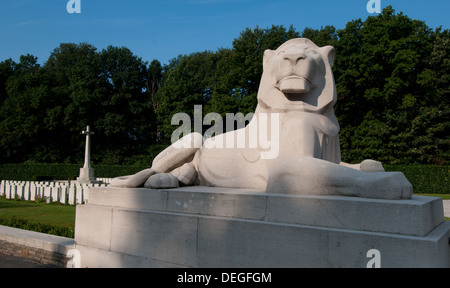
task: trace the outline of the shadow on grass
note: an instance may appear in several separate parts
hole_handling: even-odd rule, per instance
[[[5,201],[0,200],[0,209],[11,208],[35,208],[40,206],[39,204],[33,203],[28,203],[20,201],[9,200],[5,200]]]

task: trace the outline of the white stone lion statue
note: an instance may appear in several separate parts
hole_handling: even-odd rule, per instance
[[[193,133],[184,137],[159,154],[154,160],[151,167],[136,174],[113,179],[111,185],[119,187],[175,188],[180,185],[200,185],[204,186],[257,189],[272,193],[309,194],[314,195],[341,195],[383,199],[409,199],[412,195],[412,186],[402,172],[385,172],[380,162],[370,160],[366,160],[359,164],[352,165],[341,162],[340,148],[338,135],[340,128],[334,113],[334,106],[337,100],[335,84],[332,69],[334,58],[334,48],[330,46],[318,47],[310,39],[300,38],[287,41],[276,50],[265,50],[263,62],[264,69],[258,94],[258,104],[253,117],[248,125],[244,128],[222,134],[205,140],[200,133]],[[268,141],[257,141],[263,139]]]

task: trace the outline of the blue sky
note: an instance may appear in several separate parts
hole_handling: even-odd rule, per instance
[[[149,62],[156,58],[164,64],[178,55],[207,50],[215,51],[219,48],[231,48],[233,40],[247,27],[253,28],[257,26],[264,28],[274,25],[294,26],[300,33],[305,27],[318,28],[329,25],[344,29],[346,22],[360,18],[364,20],[370,15],[366,9],[367,0],[187,0],[162,0],[158,1],[148,0],[81,0],[81,14],[69,14],[65,8],[69,0],[0,0],[0,61],[10,58],[18,62],[20,55],[29,53],[38,57],[40,63],[44,63],[52,51],[62,43],[70,42],[75,43],[86,42],[95,46],[100,50],[110,45],[127,47],[144,60]],[[397,13],[401,11],[411,18],[425,21],[428,26],[435,28],[442,25],[446,29],[450,29],[450,0],[380,0],[382,8],[392,4]]]

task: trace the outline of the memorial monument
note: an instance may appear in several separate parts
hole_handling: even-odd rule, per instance
[[[90,137],[95,133],[90,130],[90,126],[87,126],[86,130],[81,133],[86,136],[85,153],[85,157],[84,164],[83,168],[80,168],[80,174],[78,178],[77,179],[78,182],[86,184],[95,184],[102,183],[101,181],[97,181],[94,175],[94,170],[91,166],[90,159],[90,151],[91,141]]]
[[[412,196],[412,187],[402,172],[384,172],[381,162],[366,160],[359,164],[341,163],[338,133],[340,128],[333,110],[337,97],[333,74],[334,47],[318,47],[311,40],[300,38],[287,41],[276,50],[266,50],[263,62],[264,69],[258,95],[258,104],[253,118],[245,128],[228,132],[205,140],[201,134],[193,133],[174,143],[155,158],[151,167],[134,175],[119,177],[113,180],[110,187],[91,189],[88,205],[77,206],[75,245],[81,252],[82,266],[97,267],[367,267],[371,266],[384,267],[450,267],[450,223],[444,221],[442,200],[437,198]]]
[[[337,99],[332,69],[334,58],[334,48],[330,46],[319,48],[310,40],[301,38],[288,41],[275,51],[267,50],[264,56],[264,70],[258,95],[258,105],[253,118],[247,127],[242,130],[232,131],[203,141],[203,136],[197,133],[189,135],[178,141],[183,142],[193,141],[191,145],[175,143],[156,157],[151,168],[133,176],[121,177],[113,180],[112,186],[123,187],[176,188],[179,182],[185,185],[197,184],[204,186],[262,189],[269,193],[276,193],[357,196],[384,199],[409,199],[412,194],[412,186],[401,172],[385,172],[380,162],[368,160],[356,165],[351,165],[341,162],[338,134],[340,128],[333,109]],[[272,137],[270,150],[259,141],[256,145],[238,148],[238,142],[244,143],[253,137],[260,138],[259,131],[264,131]],[[229,138],[237,143],[230,148],[226,144]]]

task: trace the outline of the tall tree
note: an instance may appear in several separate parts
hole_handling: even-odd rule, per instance
[[[102,96],[105,91],[104,85],[99,78],[100,72],[100,66],[96,48],[90,44],[84,43],[77,44],[73,43],[62,43],[59,47],[55,48],[43,67],[43,72],[52,80],[51,85],[51,92],[46,96],[53,101],[54,105],[47,108],[49,115],[47,123],[48,141],[52,145],[57,146],[60,152],[60,157],[59,161],[70,162],[80,162],[83,158],[83,143],[80,133],[87,125],[91,125],[95,129],[94,122],[98,115],[97,110],[100,106]],[[38,159],[40,162],[45,160]]]
[[[433,48],[433,32],[423,21],[413,20],[401,13],[396,14],[390,5],[380,15],[368,17],[366,21],[356,20],[349,23],[345,29],[338,31],[339,40],[337,44],[337,53],[335,71],[339,99],[336,110],[342,128],[341,137],[341,143],[343,147],[343,158],[347,161],[357,161],[367,158],[375,158],[390,163],[398,163],[404,156],[404,151],[409,151],[411,143],[406,143],[396,136],[410,129],[413,117],[424,107],[435,105],[427,99],[429,84],[423,81],[430,59]]]
[[[320,30],[307,27],[308,28],[305,28],[301,34],[301,37],[310,39],[312,41],[317,45],[320,47],[328,45],[335,46],[336,46],[339,39],[338,38],[337,31],[335,27],[333,26],[328,26],[322,27]]]
[[[450,129],[450,63],[450,35],[449,30],[442,31],[440,27],[434,32],[435,38],[433,50],[430,57],[426,57],[426,67],[418,76],[417,82],[422,88],[421,98],[416,99],[412,97],[411,101],[414,106],[413,113],[409,113],[409,122],[405,129],[396,135],[394,134],[392,138],[404,144],[405,148],[404,152],[401,156],[403,161],[416,162],[427,164],[448,164],[450,161],[450,136],[447,131]],[[404,104],[411,106],[409,102]]]
[[[0,140],[0,145],[4,154],[3,156],[10,162],[22,162],[28,160],[30,156],[36,151],[36,145],[43,135],[45,128],[41,125],[45,118],[46,112],[44,108],[47,104],[46,97],[48,90],[47,82],[44,74],[41,73],[40,66],[37,62],[37,57],[28,54],[20,57],[20,62],[15,66],[13,74],[7,79],[6,90],[8,96],[5,100],[0,110],[1,119],[0,126],[2,133]]]
[[[15,66],[16,66],[16,64],[11,58],[4,61],[0,62],[0,106],[4,101],[7,97],[6,85],[9,78],[13,75]]]
[[[215,74],[217,62],[217,58],[214,52],[205,51],[200,53],[193,53],[189,55],[181,55],[171,60],[170,64],[165,68],[164,84],[159,91],[156,98],[158,104],[157,115],[160,125],[159,130],[163,139],[167,144],[170,141],[172,132],[177,128],[171,125],[172,116],[178,113],[187,113],[193,120],[194,112],[194,105],[200,105],[205,106],[210,101],[214,86],[216,81]]]
[[[145,91],[148,78],[147,63],[132,53],[132,51],[125,47],[117,47],[109,46],[99,54],[101,69],[100,75],[105,85],[106,89],[99,106],[96,108],[98,116],[94,122],[102,136],[102,147],[108,151],[108,156],[111,160],[118,161],[124,157],[142,153],[146,147],[151,144],[155,137],[154,133],[156,129],[154,124],[155,118],[150,97]]]
[[[163,83],[163,74],[164,70],[162,65],[159,61],[155,59],[150,64],[148,68],[148,74],[146,86],[147,89],[146,89],[149,94],[151,98],[153,108],[155,113],[158,108],[158,103],[156,99],[156,94],[159,90],[161,87]]]
[[[2,161],[15,162],[31,161],[36,162],[79,162],[83,161],[84,143],[80,133],[88,124],[98,133],[94,140],[92,159],[97,162],[119,164],[126,158],[140,153],[144,154],[149,146],[154,142],[156,129],[154,112],[146,88],[148,74],[147,64],[125,47],[120,48],[111,46],[100,52],[93,46],[86,43],[75,44],[71,43],[63,43],[53,51],[43,68],[37,62],[37,58],[31,55],[22,56],[19,63],[5,61],[0,64],[0,80],[7,79],[5,87],[6,97],[0,111],[0,127],[5,131],[0,138],[0,144],[4,151]]]

